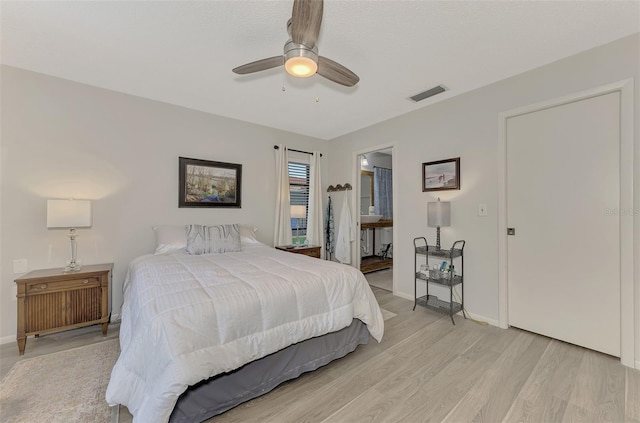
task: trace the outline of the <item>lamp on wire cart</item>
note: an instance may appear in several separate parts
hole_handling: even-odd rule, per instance
[[[428,222],[428,227],[436,227],[437,229],[436,249],[441,250],[440,237],[440,227],[450,227],[450,222],[451,202],[441,202],[439,197],[436,202],[428,202],[428,214],[427,218]]]

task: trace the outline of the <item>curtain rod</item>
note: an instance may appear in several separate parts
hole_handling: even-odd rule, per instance
[[[286,149],[289,151],[298,152],[300,153],[312,155],[314,153],[310,152],[299,150],[288,148]],[[279,147],[278,145],[274,145],[274,149],[279,149]],[[320,153],[320,157],[323,157],[322,153]]]
[[[392,170],[391,168],[387,168],[378,166],[372,166],[375,168],[383,169],[388,170]]]

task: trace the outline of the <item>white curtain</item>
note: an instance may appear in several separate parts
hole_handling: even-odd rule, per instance
[[[322,193],[321,170],[321,154],[315,150],[311,156],[309,169],[310,173],[309,192],[308,208],[307,231],[307,239],[310,245],[316,245],[321,246],[321,258],[324,259],[325,255],[324,240]]]
[[[278,145],[279,149],[275,149],[276,159],[276,203],[275,214],[274,237],[274,246],[292,244],[292,236],[290,210],[290,195],[288,165],[288,154],[286,146],[282,145]]]

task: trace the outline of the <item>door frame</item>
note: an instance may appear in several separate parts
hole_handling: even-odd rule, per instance
[[[394,247],[398,245],[398,234],[395,217],[398,210],[398,191],[397,180],[395,173],[397,166],[397,151],[395,142],[388,143],[369,147],[358,150],[352,151],[352,187],[356,187],[352,191],[352,196],[353,212],[358,214],[352,214],[352,219],[355,223],[355,227],[356,235],[354,245],[355,252],[352,249],[352,257],[355,257],[353,266],[360,270],[361,249],[360,251],[360,217],[361,203],[360,164],[359,160],[360,156],[382,150],[391,149],[392,153],[392,174],[393,202],[394,224],[393,222],[392,241]],[[395,266],[395,257],[392,269],[392,291],[393,295],[397,295],[397,266]],[[397,250],[393,248],[394,257]]]
[[[626,366],[640,368],[640,362],[635,359],[636,332],[634,315],[637,305],[634,290],[634,220],[639,219],[633,211],[634,199],[633,179],[634,175],[634,79],[627,79],[543,102],[517,108],[500,113],[498,119],[498,256],[499,318],[499,326],[506,329],[509,325],[508,316],[508,275],[507,218],[507,120],[513,117],[595,97],[614,92],[620,92],[620,249],[620,265],[621,349],[621,363]]]

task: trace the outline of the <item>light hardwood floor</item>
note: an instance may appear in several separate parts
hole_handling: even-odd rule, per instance
[[[385,334],[382,343],[372,342],[359,348],[353,353],[320,369],[283,384],[271,392],[212,419],[209,423],[254,422],[488,422],[594,422],[599,421],[640,423],[640,371],[624,368],[616,358],[513,328],[506,330],[480,325],[457,316],[454,327],[447,316],[436,314],[421,308],[411,311],[413,303],[373,287],[380,306],[399,315],[385,322]],[[82,337],[87,337],[86,343],[93,343],[96,338],[90,334],[82,334],[71,340],[61,339],[45,346],[45,337],[27,342],[27,354],[36,355],[41,347],[52,353],[54,349],[79,346]],[[121,423],[130,422],[131,418],[124,406],[120,418]],[[0,347],[4,375],[7,345]],[[109,338],[117,332],[117,326],[109,329]]]
[[[370,286],[386,290],[387,291],[393,291],[393,272],[392,268],[366,273],[365,276]]]
[[[346,357],[323,368],[281,386],[272,392],[210,420],[215,423],[250,422],[513,422],[593,421],[640,422],[640,371],[625,368],[615,358],[516,329],[505,330],[480,325],[457,316],[455,327],[447,317],[419,308],[411,312],[412,303],[379,289],[373,288],[380,306],[399,315],[385,322],[385,334],[382,343],[370,343]]]

